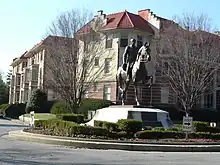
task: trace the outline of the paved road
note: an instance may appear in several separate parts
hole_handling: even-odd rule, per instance
[[[170,153],[148,152],[139,152],[117,151],[112,150],[110,151],[99,150],[77,149],[70,148],[58,146],[48,145],[43,144],[12,140],[8,140],[5,134],[11,130],[17,130],[22,128],[24,126],[5,120],[0,120],[0,135],[2,135],[0,138],[0,165],[65,165],[125,165],[131,165],[135,164],[140,165],[205,165],[209,164],[214,165],[219,165],[220,159],[220,153]]]

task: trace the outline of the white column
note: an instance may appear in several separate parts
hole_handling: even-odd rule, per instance
[[[214,90],[213,95],[213,106],[212,104],[213,109],[216,109],[216,90]]]
[[[201,108],[204,108],[204,94],[202,94],[201,97]]]

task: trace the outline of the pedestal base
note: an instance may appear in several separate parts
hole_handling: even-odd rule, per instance
[[[133,105],[134,108],[151,108],[155,109],[155,107],[151,105],[142,105],[136,106],[138,105]]]

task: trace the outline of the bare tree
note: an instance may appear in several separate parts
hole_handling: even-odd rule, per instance
[[[54,45],[48,47],[47,65],[47,77],[50,81],[47,82],[48,86],[58,93],[61,99],[65,100],[69,104],[71,109],[73,113],[79,113],[77,110],[86,91],[90,91],[93,87],[95,83],[103,80],[105,76],[105,58],[110,58],[114,55],[108,52],[105,48],[105,44],[103,40],[105,36],[99,31],[102,25],[103,21],[97,17],[98,18],[92,19],[91,17],[91,13],[86,10],[73,9],[73,10],[60,14],[57,18],[52,24],[49,30],[50,34],[57,36]],[[85,28],[81,28],[85,25]]]
[[[200,100],[202,95],[204,95],[212,93],[214,89],[214,80],[216,72],[219,70],[220,54],[220,37],[214,34],[206,31],[212,31],[211,29],[212,25],[209,18],[205,14],[197,16],[192,14],[184,14],[183,17],[177,17],[177,23],[170,23],[170,26],[163,30],[160,35],[156,40],[157,44],[157,63],[159,67],[162,67],[162,72],[163,78],[161,80],[169,85],[171,90],[173,93],[173,97],[175,101],[179,103],[181,108],[185,111],[186,115],[188,115],[190,111]]]

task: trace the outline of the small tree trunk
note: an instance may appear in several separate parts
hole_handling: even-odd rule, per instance
[[[186,131],[185,138],[187,141],[188,137],[188,131]],[[186,109],[186,117],[190,116],[189,115]]]

